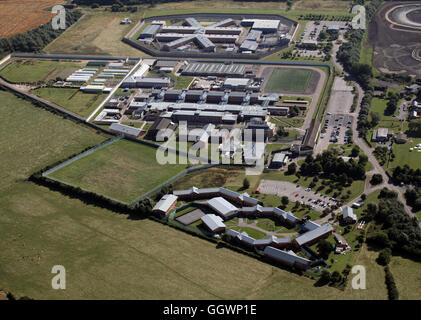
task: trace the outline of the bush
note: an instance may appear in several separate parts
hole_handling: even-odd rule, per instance
[[[385,266],[388,265],[391,259],[391,256],[392,252],[390,248],[386,248],[382,250],[381,250],[377,259],[377,262],[381,265]]]
[[[374,174],[371,179],[370,182],[372,185],[377,185],[382,183],[383,181],[383,176],[380,174]]]

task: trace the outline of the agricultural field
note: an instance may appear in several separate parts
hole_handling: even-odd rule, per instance
[[[156,160],[156,149],[148,146],[125,140],[120,140],[81,159],[51,174],[52,177],[73,185],[125,202],[131,202],[143,194],[169,179],[187,167],[183,164],[165,165],[158,164]]]
[[[399,298],[403,300],[412,299],[421,300],[421,263],[417,262],[398,256],[393,256],[390,263],[390,269],[394,277],[399,293]]]
[[[297,69],[277,68],[273,70],[273,71],[265,87],[265,91],[270,91],[293,92],[306,92],[312,72],[311,70]]]
[[[0,74],[6,81],[14,83],[31,83],[48,82],[48,80],[53,80],[58,77],[65,78],[84,65],[82,63],[74,62],[68,62],[48,60],[37,60],[33,59],[23,60],[19,59],[8,65],[5,68],[1,70]]]
[[[0,2],[0,38],[9,37],[33,29],[50,21],[54,15],[46,9],[58,4],[62,4],[64,0],[39,0],[35,1],[31,0],[4,0]]]
[[[32,91],[33,93],[66,109],[73,112],[78,114],[84,117],[88,117],[102,101],[107,95],[102,93],[96,93],[94,94],[81,92],[78,88],[54,88],[48,87],[46,88],[39,88]]]
[[[145,56],[142,52],[120,41],[130,29],[134,27],[133,23],[129,25],[120,25],[120,21],[127,17],[136,22],[140,19],[140,15],[136,15],[125,12],[111,13],[113,12],[105,12],[101,9],[91,10],[93,9],[84,9],[85,15],[80,18],[76,23],[69,28],[61,35],[44,48],[45,53],[89,54],[94,55],[133,56]]]
[[[0,144],[2,151],[0,166],[0,190],[11,185],[16,182],[26,178],[33,173],[66,157],[79,152],[87,147],[97,145],[108,138],[97,134],[93,130],[80,126],[69,120],[63,120],[49,112],[35,107],[29,102],[4,91],[0,91],[0,115],[2,122],[0,129]]]

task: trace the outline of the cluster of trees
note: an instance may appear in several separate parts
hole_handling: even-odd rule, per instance
[[[12,52],[39,52],[49,43],[61,34],[65,30],[54,30],[52,27],[52,22],[47,23],[27,32],[20,34],[15,35],[9,38],[4,38],[0,39],[0,56],[6,55]],[[67,28],[77,21],[82,15],[82,12],[79,10],[66,10],[66,28]]]
[[[361,63],[359,62],[363,36],[365,31],[361,29],[353,29],[348,31],[346,35],[348,41],[342,44],[337,53],[337,57],[339,61],[343,64],[345,70],[354,76],[364,89],[368,89],[371,85],[371,80],[373,76],[372,69],[370,65]],[[366,7],[366,20],[370,21],[375,12],[382,2],[382,0],[372,0]]]
[[[408,135],[409,135],[413,137],[421,137],[421,119],[416,119],[418,120],[411,120],[408,125]],[[421,96],[420,99],[421,101]]]
[[[359,135],[362,137],[366,136],[369,129],[373,127],[373,123],[369,121],[369,117],[368,117],[373,96],[373,93],[371,89],[368,89],[362,99],[358,120],[357,130],[359,131]]]
[[[395,183],[403,183],[407,185],[411,184],[414,185],[421,185],[421,170],[419,169],[412,169],[407,165],[402,166],[404,167],[398,166],[393,170],[392,178]]]
[[[391,191],[387,189],[383,189],[380,194],[380,201],[378,207],[372,208],[369,214],[375,220],[377,224],[381,226],[381,231],[373,232],[367,236],[367,242],[378,245],[382,248],[388,248],[396,252],[400,252],[406,254],[416,260],[421,260],[421,231],[416,218],[411,218],[405,211],[402,204],[398,201],[396,192]]]
[[[289,116],[291,117],[295,117],[299,115],[300,111],[300,109],[296,106],[292,106],[289,110]]]
[[[371,179],[370,182],[372,185],[378,185],[382,183],[383,181],[383,176],[380,174],[374,174]]]
[[[393,276],[388,265],[384,268],[385,272],[385,280],[388,292],[388,296],[389,300],[398,300],[399,298],[399,293]]]
[[[395,93],[391,92],[389,92],[388,95],[388,100],[387,105],[385,110],[385,114],[388,115],[392,115],[395,113],[397,106],[399,102],[399,95]]]
[[[311,155],[308,155],[300,168],[300,174],[304,176],[317,176],[322,175],[334,181],[338,181],[345,182],[355,180],[365,180],[365,166],[368,160],[366,155],[360,155],[358,162],[351,158],[347,163],[342,158],[338,157],[331,151],[325,151],[321,154],[318,154],[315,158]]]
[[[169,185],[162,187],[160,191],[155,194],[154,199],[155,201],[159,201],[163,196],[169,193],[172,193],[173,189],[173,188],[172,184],[169,184]]]
[[[407,201],[408,205],[412,206],[415,211],[417,211],[421,210],[421,187],[417,187],[419,188],[408,189],[405,193],[405,197]]]
[[[373,153],[377,160],[379,161],[380,165],[384,165],[386,163],[387,159],[387,157],[389,150],[387,147],[383,146],[377,146],[373,152]]]

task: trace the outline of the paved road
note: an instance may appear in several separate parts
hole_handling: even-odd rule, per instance
[[[396,185],[391,181],[383,168],[382,168],[373,154],[373,150],[369,147],[363,139],[358,136],[357,126],[358,120],[358,116],[361,105],[362,99],[365,93],[361,87],[348,73],[344,71],[342,66],[336,58],[336,54],[339,48],[338,44],[334,43],[332,51],[332,57],[334,66],[341,72],[343,72],[346,78],[350,78],[355,85],[358,93],[358,101],[356,110],[349,114],[355,119],[352,123],[352,129],[354,134],[353,139],[354,143],[359,146],[362,151],[368,156],[368,160],[372,163],[374,168],[366,174],[370,177],[375,174],[381,174],[384,182],[381,184],[373,187],[369,182],[369,177],[366,181],[364,192],[366,195],[370,194],[385,187],[397,192],[399,201],[401,201],[407,214],[412,217],[418,217],[412,212],[410,207],[406,205],[406,201],[403,195],[407,189]],[[345,42],[342,34],[340,34],[339,39]],[[356,199],[349,202],[349,203],[353,203]]]

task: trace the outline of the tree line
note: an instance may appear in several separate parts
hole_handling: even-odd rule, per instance
[[[317,176],[322,175],[334,181],[347,182],[352,183],[353,180],[363,180],[366,178],[365,171],[365,166],[368,160],[367,156],[361,154],[358,161],[351,159],[346,163],[342,158],[338,157],[331,151],[325,151],[321,154],[318,154],[315,158],[311,155],[308,155],[302,165],[301,165],[299,173],[304,176]]]
[[[20,34],[15,35],[9,38],[0,38],[0,56],[3,56],[13,52],[37,52],[41,51],[44,47],[61,34],[65,30],[53,30],[51,22],[49,22],[36,28]],[[79,10],[66,10],[66,28],[70,27],[74,23],[82,16],[82,12]]]

